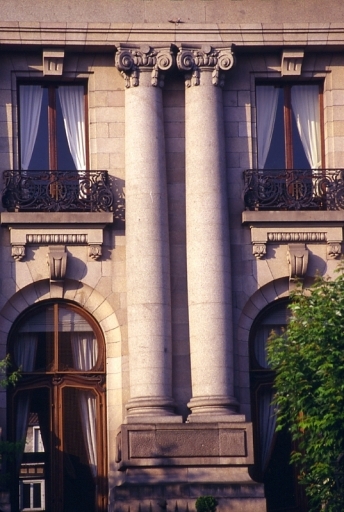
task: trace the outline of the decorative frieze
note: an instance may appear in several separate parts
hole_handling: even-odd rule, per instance
[[[26,239],[27,243],[34,244],[64,244],[73,245],[71,244],[82,245],[87,244],[88,240],[88,234],[82,234],[52,233],[48,234],[27,234]]]
[[[234,55],[231,49],[216,49],[209,45],[204,45],[200,48],[184,48],[182,47],[177,55],[177,65],[180,70],[185,72],[186,82],[186,87],[188,87],[200,85],[201,74],[201,70],[205,68],[212,69],[212,81],[213,85],[221,87],[224,85],[224,72],[232,68],[234,64]]]
[[[327,242],[327,232],[310,232],[312,231],[304,232],[278,232],[267,232],[267,241],[272,243],[285,242],[314,242],[312,243],[321,242]]]
[[[120,46],[117,51],[115,57],[115,64],[121,73],[125,80],[127,88],[139,86],[140,80],[140,70],[144,69],[151,70],[151,85],[157,87],[163,87],[164,83],[164,73],[172,67],[174,61],[174,57],[170,48],[156,49],[153,48],[148,45],[144,45],[139,48],[128,47]]]

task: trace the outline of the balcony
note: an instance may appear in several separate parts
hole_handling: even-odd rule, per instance
[[[344,169],[294,170],[244,170],[244,200],[246,210],[264,211],[269,210],[282,210],[295,211],[306,210],[310,211],[325,210],[331,211],[344,209]]]
[[[10,212],[112,212],[114,208],[114,200],[109,177],[107,171],[29,171],[12,170],[3,172],[4,182],[4,188],[2,196],[3,207]]]

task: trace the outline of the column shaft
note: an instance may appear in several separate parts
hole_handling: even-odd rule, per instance
[[[226,420],[235,413],[237,405],[233,392],[232,302],[231,297],[231,273],[225,154],[222,90],[213,84],[213,70],[201,70],[199,85],[189,86],[186,90],[186,205],[187,227],[187,261],[192,385],[192,399],[188,405],[192,411],[189,421],[207,421]]]
[[[161,88],[151,85],[151,70],[139,72],[140,85],[126,89],[125,104],[126,206],[126,252],[128,331],[130,383],[130,399],[127,405],[127,421],[141,422],[167,416],[167,421],[180,420],[173,414],[172,383],[170,277],[167,198],[162,98]]]

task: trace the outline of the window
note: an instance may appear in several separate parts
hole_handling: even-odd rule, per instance
[[[10,352],[15,365],[23,371],[21,381],[10,393],[10,429],[13,440],[23,441],[23,449],[12,469],[13,475],[12,502],[13,510],[30,510],[42,510],[71,512],[77,510],[85,512],[102,512],[106,511],[105,465],[106,461],[105,442],[105,393],[104,344],[100,328],[91,317],[74,305],[59,300],[32,308],[15,324],[10,335]]]
[[[20,511],[45,511],[45,499],[44,484],[44,480],[22,480],[20,483]]]
[[[318,169],[322,167],[322,124],[321,120],[322,104],[322,96],[319,84],[308,83],[256,85],[257,124],[258,162],[258,169]]]
[[[85,107],[86,97],[84,85],[76,84],[56,84],[47,83],[43,84],[19,84],[19,119],[20,141],[20,161],[22,170],[74,170],[81,171],[87,168]]]
[[[271,331],[280,332],[288,323],[288,302],[282,301],[267,307],[257,319],[252,327],[250,335],[250,372],[252,417],[254,429],[255,463],[252,473],[253,478],[264,483],[268,512],[289,512],[293,511],[306,512],[308,509],[302,489],[297,483],[297,474],[294,466],[289,463],[292,444],[289,433],[286,429],[275,433],[276,419],[274,412],[273,397],[273,389],[274,373],[269,367],[266,357],[266,344]]]

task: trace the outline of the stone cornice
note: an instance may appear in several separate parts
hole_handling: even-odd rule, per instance
[[[218,49],[215,48],[210,45],[204,45],[200,48],[182,46],[177,56],[177,65],[179,69],[185,73],[187,87],[200,84],[200,70],[207,69],[212,72],[212,84],[220,87],[224,85],[224,73],[222,72],[229,70],[234,64],[234,54],[230,48]]]
[[[143,23],[134,24],[126,23],[64,23],[42,22],[31,23],[21,22],[1,22],[0,27],[0,46],[20,46],[29,44],[35,46],[91,48],[99,47],[110,50],[115,50],[117,44],[125,44],[132,41],[138,44],[165,44],[165,48],[171,42],[178,46],[187,41],[198,41],[200,45],[209,44],[219,48],[221,46],[225,47],[234,44],[238,47],[249,48],[261,46],[274,47],[301,47],[306,46],[328,48],[343,47],[344,33],[344,23],[283,23],[229,24],[213,24],[209,23],[199,24],[184,23],[180,24],[162,23],[157,24]]]
[[[123,76],[126,82],[126,87],[135,87],[139,85],[140,70],[146,70],[151,72],[151,84],[154,86],[158,86],[162,87],[164,82],[164,73],[172,67],[174,61],[174,57],[170,47],[168,48],[161,48],[155,49],[148,45],[143,45],[139,48],[126,45],[120,45],[117,50],[115,57],[115,64]]]

